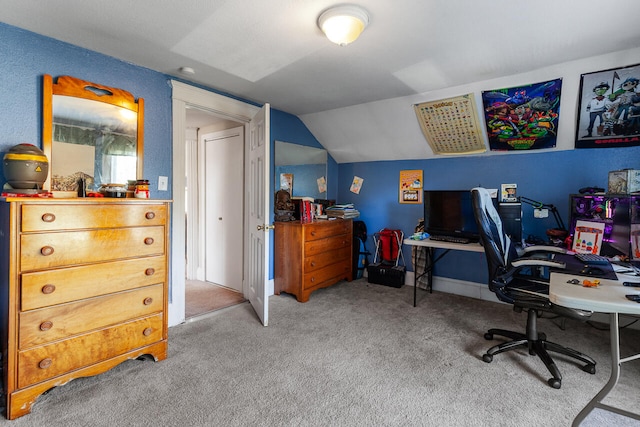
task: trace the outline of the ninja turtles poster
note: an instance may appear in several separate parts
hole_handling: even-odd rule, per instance
[[[622,147],[640,145],[640,65],[626,67],[585,74],[581,75],[580,96],[575,148]]]
[[[485,120],[491,150],[498,151],[526,150],[554,148],[556,145],[562,78],[550,81],[511,88],[498,89],[482,92]]]

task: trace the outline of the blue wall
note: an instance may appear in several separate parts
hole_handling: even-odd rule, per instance
[[[150,180],[152,198],[171,199],[171,192],[157,192],[158,175],[171,176],[172,153],[171,148],[171,89],[165,75],[100,54],[0,23],[0,73],[3,77],[0,93],[0,104],[2,108],[2,118],[0,122],[0,152],[4,153],[14,145],[25,142],[42,147],[42,75],[47,74],[54,76],[67,75],[113,87],[121,88],[132,93],[137,98],[143,98],[145,102],[144,138],[145,146],[144,177]],[[3,175],[0,180],[2,186],[6,181]]]
[[[476,186],[499,189],[502,183],[518,183],[518,195],[556,206],[567,227],[569,219],[569,194],[576,193],[581,187],[595,186],[607,188],[609,170],[640,167],[640,147],[588,149],[471,157],[463,157],[407,161],[352,163],[339,165],[339,182],[338,203],[354,203],[367,227],[370,234],[383,228],[402,229],[406,236],[412,234],[417,223],[423,216],[423,205],[399,204],[398,199],[399,174],[401,170],[423,170],[425,189],[448,190],[470,189]],[[474,282],[486,283],[486,263],[483,255],[454,251],[437,264],[434,275]],[[533,206],[523,205],[524,237],[530,234],[546,239],[545,230],[557,227],[553,218],[537,219],[533,217]],[[349,191],[354,175],[364,179],[360,194],[355,194]],[[410,248],[405,246],[404,256],[411,271]],[[368,243],[369,249],[373,249],[371,238]]]
[[[289,173],[293,175],[293,189],[292,196],[297,197],[312,197],[316,199],[326,199],[328,194],[319,192],[317,181],[320,177],[326,177],[326,168],[325,164],[309,164],[305,165],[289,165],[279,166],[275,167],[276,187],[277,190],[278,177],[283,173]]]
[[[287,142],[317,148],[324,148],[298,117],[288,113],[277,110],[271,110],[271,139],[272,143],[271,158],[271,176],[275,178],[275,151],[273,148],[275,141]],[[327,165],[327,199],[336,199],[338,192],[338,183],[337,179],[338,169],[338,165],[332,157],[328,154]],[[271,210],[273,213],[273,205]]]

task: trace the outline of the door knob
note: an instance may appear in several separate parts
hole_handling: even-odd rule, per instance
[[[258,231],[262,230],[267,231],[271,229],[273,229],[276,227],[273,225],[258,225],[257,228]]]

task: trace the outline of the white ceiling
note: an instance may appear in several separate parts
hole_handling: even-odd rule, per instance
[[[632,0],[494,0],[490,2],[472,0],[354,0],[370,14],[370,24],[360,38],[350,46],[340,47],[329,42],[317,26],[317,18],[322,11],[338,2],[334,0],[183,0],[113,0],[106,2],[79,0],[52,1],[30,0],[0,0],[0,21],[260,103],[269,102],[273,107],[299,116],[338,162],[370,160],[371,152],[380,153],[374,160],[405,158],[427,158],[431,156],[414,117],[407,147],[384,148],[390,139],[380,140],[380,116],[362,122],[362,118],[389,100],[388,109],[398,99],[542,69],[557,64],[640,47],[640,1]],[[334,119],[347,114],[367,129],[365,142],[362,129],[336,128]],[[181,75],[179,67],[193,67],[195,75]]]

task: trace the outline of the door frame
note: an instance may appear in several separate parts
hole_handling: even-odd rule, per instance
[[[249,129],[249,121],[260,111],[260,107],[222,95],[192,86],[175,80],[171,80],[172,92],[172,120],[173,124],[172,143],[172,182],[172,189],[173,203],[171,219],[171,250],[168,322],[169,326],[174,326],[185,322],[185,237],[186,233],[185,216],[185,170],[186,152],[185,148],[186,134],[186,110],[188,106],[206,110],[224,118],[242,123],[245,128],[245,146]],[[270,252],[270,247],[265,249]]]

